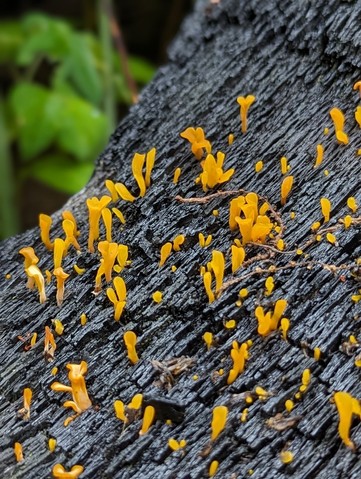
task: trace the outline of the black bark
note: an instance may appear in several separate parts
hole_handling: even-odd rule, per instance
[[[360,103],[359,94],[351,88],[360,77],[361,3],[336,0],[308,1],[249,1],[221,0],[217,2],[200,1],[171,48],[169,60],[110,139],[109,146],[97,161],[96,171],[88,186],[63,207],[73,211],[79,223],[82,252],[79,257],[73,249],[62,262],[70,276],[62,309],[56,307],[54,282],[47,287],[48,301],[41,306],[36,293],[27,289],[19,248],[32,245],[40,258],[40,268],[52,270],[52,256],[40,241],[38,228],[1,243],[2,267],[0,295],[1,362],[0,385],[0,477],[36,479],[50,477],[53,465],[60,462],[69,470],[74,463],[85,466],[81,478],[206,478],[211,460],[220,461],[217,477],[247,478],[253,469],[253,478],[357,478],[361,476],[360,453],[344,446],[337,433],[338,415],[330,400],[335,391],[343,390],[361,399],[360,371],[354,364],[358,349],[341,347],[351,334],[360,337],[360,307],[350,299],[361,288],[352,266],[361,254],[359,223],[346,230],[336,221],[351,212],[346,205],[347,198],[354,195],[360,204],[361,162],[355,151],[361,147],[359,127],[354,118],[354,110]],[[228,204],[233,195],[216,197],[208,203],[181,203],[174,197],[204,197],[201,187],[193,182],[201,170],[186,141],[178,134],[188,126],[203,126],[213,150],[226,152],[225,167],[237,170],[230,181],[219,190],[248,190],[267,198],[281,216],[287,251],[303,246],[311,237],[310,225],[321,218],[320,197],[328,197],[333,205],[329,226],[338,226],[336,247],[325,240],[311,243],[304,251],[309,257],[276,253],[256,246],[247,246],[247,259],[269,252],[269,261],[252,262],[233,276],[239,277],[261,268],[287,266],[291,261],[308,263],[274,272],[275,290],[269,298],[264,295],[265,274],[255,274],[225,290],[219,299],[209,305],[198,269],[210,261],[212,249],[222,250],[227,258],[226,281],[232,279],[229,249],[236,235],[228,229]],[[112,306],[103,289],[100,295],[93,295],[95,275],[99,264],[99,255],[86,252],[88,225],[85,198],[107,194],[103,181],[108,178],[134,186],[130,165],[133,153],[146,151],[158,148],[151,186],[144,197],[132,203],[118,201],[127,221],[123,229],[114,219],[113,241],[128,245],[132,263],[122,274],[128,289],[127,307],[119,323],[114,322]],[[54,379],[68,385],[66,364],[84,360],[88,362],[87,386],[94,405],[65,428],[62,421],[71,413],[61,405],[69,396],[49,389]],[[114,415],[113,402],[119,398],[127,403],[140,391],[156,409],[158,420],[146,435],[139,437],[140,419],[125,427]],[[254,307],[272,305],[278,298],[286,298],[291,326],[286,342],[277,334],[264,338],[258,335]],[[194,365],[175,378],[175,383],[169,390],[159,387],[160,374],[151,363],[185,355],[194,360]],[[231,386],[227,386],[232,341],[253,340],[245,370]],[[54,362],[48,364],[43,356],[44,327],[59,317],[65,326],[64,334],[58,338]],[[208,450],[212,409],[217,405],[228,405],[229,413],[226,429]],[[287,156],[295,183],[285,207],[280,205],[280,156]],[[338,145],[328,111],[337,105],[345,114],[349,145]],[[181,252],[173,253],[163,268],[158,268],[160,246],[182,232],[187,238]],[[248,133],[241,135],[237,97],[253,93],[257,100],[250,110]],[[140,361],[134,367],[128,361],[122,338],[125,329],[137,332]],[[312,371],[311,383],[290,414],[285,413],[284,400],[295,397],[305,368]],[[297,424],[281,432],[268,427],[265,422],[278,413],[302,417]],[[30,422],[17,418],[25,386],[34,390]],[[247,405],[244,397],[258,385],[273,393],[268,399]],[[17,337],[37,331],[38,343],[26,353]],[[166,443],[170,437],[188,440],[184,452],[171,452]],[[326,147],[322,167],[313,169],[318,143]],[[201,249],[198,244],[198,232],[214,235],[210,247]],[[12,445],[17,441],[23,443],[24,461],[16,464]],[[60,212],[53,216],[52,238],[62,236]],[[285,466],[278,457],[284,447],[294,452],[294,461]],[[217,343],[208,352],[202,339],[205,330],[213,333]],[[361,423],[356,421],[350,435],[357,446],[361,444]],[[250,291],[241,308],[235,305],[241,287]],[[171,183],[176,166],[183,168],[178,186]],[[158,306],[151,298],[154,291],[163,291],[164,299]],[[49,436],[58,439],[54,454],[46,446]],[[87,269],[82,277],[72,272],[75,262]],[[236,319],[236,329],[225,329],[224,320]],[[312,359],[315,346],[322,350],[321,361]],[[256,175],[254,165],[262,158],[264,170]],[[250,410],[246,422],[239,421],[245,406]],[[82,328],[79,315],[86,313],[89,322]],[[227,134],[235,133],[235,142],[229,147]],[[60,369],[55,377],[49,373],[55,365]],[[163,422],[168,417],[174,420],[171,426]],[[324,265],[346,266],[334,270]],[[224,375],[214,374],[223,367]]]

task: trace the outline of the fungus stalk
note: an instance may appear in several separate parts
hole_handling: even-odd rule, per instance
[[[252,95],[248,95],[245,97],[241,96],[237,98],[237,101],[240,106],[240,107],[241,129],[242,133],[246,133],[247,129],[247,117],[248,111],[250,107],[254,102],[256,98]]]
[[[136,344],[137,338],[136,334],[132,331],[126,331],[123,336],[124,342],[127,349],[128,359],[130,360],[132,364],[136,364],[139,360],[136,350]]]
[[[211,440],[214,441],[218,438],[219,434],[223,431],[226,425],[227,418],[228,414],[228,408],[225,406],[216,406],[213,410],[212,416],[211,429]]]

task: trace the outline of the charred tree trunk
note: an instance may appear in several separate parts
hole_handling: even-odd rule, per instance
[[[51,468],[59,462],[68,470],[76,463],[85,467],[81,478],[207,478],[211,461],[219,461],[218,478],[264,478],[356,478],[361,476],[360,453],[344,446],[338,434],[338,413],[331,400],[335,391],[345,391],[361,399],[360,371],[355,365],[359,345],[348,343],[350,335],[360,338],[360,306],[356,303],[358,288],[356,259],[361,256],[359,215],[345,205],[351,195],[361,204],[360,130],[353,115],[361,100],[352,85],[361,78],[360,2],[325,1],[249,1],[221,0],[217,2],[200,1],[171,48],[169,60],[110,139],[109,146],[97,162],[96,171],[88,186],[65,205],[77,217],[80,233],[81,255],[71,248],[62,265],[70,277],[66,282],[63,307],[56,307],[54,280],[47,288],[48,301],[40,305],[36,292],[28,289],[19,251],[23,246],[34,246],[42,272],[53,269],[52,254],[41,244],[38,228],[1,243],[2,267],[0,296],[1,360],[0,385],[0,477],[36,479],[52,477]],[[121,181],[134,190],[130,164],[135,152],[145,152],[154,147],[158,150],[150,189],[133,203],[120,201],[112,205],[120,208],[127,220],[123,228],[114,218],[113,241],[129,246],[131,263],[121,274],[127,286],[127,303],[120,321],[115,323],[105,284],[100,294],[93,294],[99,255],[87,252],[88,218],[85,198],[107,194],[103,180]],[[225,152],[225,169],[236,169],[229,182],[217,188],[225,191],[252,190],[270,202],[286,248],[280,253],[270,238],[267,246],[247,245],[246,263],[232,276],[230,264],[230,245],[239,235],[228,228],[229,201],[237,194],[216,195],[206,202],[181,202],[174,197],[191,198],[207,196],[194,181],[202,169],[179,133],[189,126],[203,127],[214,151]],[[71,396],[50,390],[53,381],[68,384],[66,364],[88,362],[87,387],[93,405],[65,428],[63,422],[71,413],[61,405]],[[141,419],[136,419],[125,427],[115,416],[113,405],[118,398],[128,404],[136,393],[144,394],[144,404],[154,404],[157,420],[146,435],[140,436]],[[199,270],[211,260],[212,250],[222,250],[227,260],[224,284],[236,278],[213,303],[209,303]],[[277,331],[265,337],[257,334],[256,306],[272,309],[279,298],[286,298],[290,328],[285,341]],[[253,340],[244,372],[229,386],[227,380],[232,364],[230,354],[233,340],[242,343]],[[47,362],[43,357],[44,329],[57,317],[64,324],[64,333],[56,338],[55,361]],[[285,206],[280,204],[280,157],[287,156],[294,184]],[[224,432],[210,445],[212,411],[216,405],[228,406],[228,418]],[[335,106],[344,111],[349,144],[339,144],[328,112]],[[248,133],[241,134],[237,96],[252,94],[257,98],[250,111]],[[187,238],[179,253],[174,251],[163,267],[159,267],[160,247],[182,233]],[[332,203],[331,220],[321,228],[321,241],[317,241],[310,228],[313,222],[323,222],[319,198],[327,197]],[[128,361],[122,334],[129,329],[137,333],[139,361],[135,366]],[[30,421],[17,417],[25,387],[33,389]],[[37,344],[26,352],[18,336],[38,332]],[[63,237],[60,212],[53,216],[52,238]],[[311,369],[311,381],[297,400],[303,370]],[[355,445],[361,445],[361,424],[356,420],[350,434]],[[167,439],[187,440],[186,448],[172,453]],[[317,144],[325,147],[323,165],[314,169]],[[16,463],[13,450],[15,441],[23,445],[24,461]],[[211,246],[199,248],[198,232],[213,236]],[[280,459],[281,450],[293,451],[293,461],[285,465]],[[265,297],[265,279],[273,275],[275,289]],[[214,344],[208,351],[202,337],[205,332],[213,333]],[[354,223],[347,229],[338,221],[350,213]],[[50,436],[58,441],[54,453],[49,452],[47,443]],[[178,360],[178,369],[172,369],[168,360],[184,356],[191,359]],[[155,304],[151,295],[158,290],[163,293],[163,301]],[[172,181],[176,167],[183,169],[177,186]],[[258,397],[255,387],[262,386],[270,395]],[[285,408],[286,399],[294,400],[294,409],[288,413]],[[275,429],[269,421],[279,413],[280,425]],[[83,276],[74,273],[74,264],[86,268]],[[240,302],[238,292],[247,287],[249,295]],[[326,232],[336,235],[336,245],[326,240]],[[223,323],[233,318],[237,325],[228,330]],[[255,162],[264,161],[263,171],[255,173]],[[316,346],[321,350],[320,360],[313,359]],[[80,317],[84,312],[89,321],[82,327]],[[229,146],[228,134],[235,134],[235,141]],[[55,365],[59,371],[54,377],[51,372]]]

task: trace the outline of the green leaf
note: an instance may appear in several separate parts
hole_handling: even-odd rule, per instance
[[[155,73],[155,67],[150,63],[143,59],[139,57],[134,56],[130,56],[128,60],[129,62],[129,67],[131,74],[136,82],[140,83],[145,85],[151,81]]]
[[[49,122],[48,113],[48,107],[50,96],[49,92],[46,88],[30,83],[23,82],[18,84],[11,90],[9,98],[9,107],[15,122],[19,144],[20,153],[23,160],[30,160],[49,147],[55,136],[55,130],[53,124]]]
[[[50,120],[56,132],[56,143],[62,150],[75,156],[78,160],[83,161],[94,159],[106,144],[108,135],[108,121],[104,114],[90,103],[76,96],[53,92],[49,100],[48,111],[51,116]]]
[[[60,154],[56,154],[52,155],[46,155],[31,164],[28,170],[28,174],[32,177],[59,191],[69,194],[74,194],[84,187],[90,178],[94,169],[94,164],[89,162],[85,163],[79,163],[64,155]]]
[[[12,63],[23,40],[23,36],[20,24],[19,22],[8,21],[0,22],[0,63],[10,62],[10,60]]]
[[[19,65],[24,66],[32,64],[36,58],[43,55],[54,61],[58,61],[67,57],[69,53],[72,34],[72,30],[67,23],[41,14],[31,14],[23,19],[23,31],[26,41],[24,41],[19,50],[16,60]]]

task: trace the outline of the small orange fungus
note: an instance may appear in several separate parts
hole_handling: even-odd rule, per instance
[[[339,143],[344,144],[348,144],[348,137],[344,130],[345,117],[341,110],[337,108],[332,108],[330,111],[330,115],[332,120],[334,124],[336,138]]]
[[[57,335],[62,335],[64,330],[64,327],[62,323],[59,319],[54,319],[53,322],[54,328]]]
[[[274,278],[272,276],[268,276],[265,282],[265,294],[266,296],[270,296],[271,295],[273,291],[275,286],[274,282]]]
[[[249,410],[248,408],[245,408],[242,412],[240,419],[241,422],[246,422]]]
[[[289,171],[290,167],[290,165],[288,165],[288,161],[286,157],[281,157],[280,161],[281,169],[281,173],[284,175]]]
[[[237,102],[240,106],[240,107],[241,129],[242,133],[246,133],[247,129],[247,117],[248,111],[250,107],[255,101],[256,100],[255,96],[251,95],[247,95],[246,97],[241,96],[237,98]]]
[[[61,307],[64,297],[64,285],[65,281],[69,276],[69,274],[65,273],[63,269],[59,267],[55,269],[53,273],[57,280],[57,294],[56,292],[57,306]]]
[[[172,251],[172,243],[168,242],[161,247],[160,256],[159,268],[165,264],[165,262],[170,255]]]
[[[15,442],[14,445],[14,451],[15,457],[17,462],[20,462],[24,460],[23,453],[23,449],[21,443],[17,442]]]
[[[174,172],[173,180],[173,184],[177,185],[181,174],[181,168],[178,167]]]
[[[357,123],[360,128],[361,128],[361,106],[357,106],[356,110],[355,111],[355,118]]]
[[[322,213],[324,217],[324,222],[328,222],[330,218],[331,207],[331,203],[330,200],[324,197],[322,197],[320,201],[321,209]]]
[[[209,272],[204,272],[203,277],[203,281],[207,296],[208,296],[209,303],[212,303],[215,299],[215,297],[211,287],[212,279],[212,274]]]
[[[57,442],[55,438],[49,438],[48,443],[48,447],[50,452],[54,452],[55,448],[56,448]]]
[[[44,350],[44,355],[46,360],[51,361],[54,359],[55,351],[57,347],[56,344],[54,337],[49,327],[45,325],[45,329]]]
[[[245,251],[243,247],[242,246],[238,247],[234,245],[231,246],[232,262],[231,260],[232,266],[232,273],[234,273],[241,267],[243,262],[244,262],[245,256]]]
[[[28,277],[31,281],[30,282],[31,285],[35,284],[38,290],[39,294],[39,300],[41,304],[45,303],[46,299],[45,286],[45,281],[43,276],[39,268],[35,265],[31,265],[26,269],[26,273]],[[28,283],[29,285],[29,280]]]
[[[202,337],[207,346],[207,350],[209,350],[213,344],[213,334],[210,332],[205,332]]]
[[[62,261],[66,253],[65,242],[64,240],[60,238],[56,238],[54,241],[53,257],[54,259],[54,270],[61,267]]]
[[[87,317],[85,313],[82,313],[80,317],[80,322],[82,326],[85,326],[87,322]]]
[[[323,145],[319,144],[318,144],[316,148],[317,155],[316,158],[314,166],[314,168],[316,168],[321,165],[322,161],[323,161],[324,149]]]
[[[284,178],[281,185],[281,204],[284,205],[285,205],[287,197],[288,197],[292,188],[294,179],[292,175],[291,175]]]
[[[124,308],[126,304],[126,286],[124,280],[120,277],[116,277],[113,281],[114,288],[108,288],[106,292],[108,299],[113,303],[114,307],[114,317],[115,321],[119,321],[120,318],[123,312]]]
[[[288,412],[290,412],[294,407],[294,402],[291,400],[289,399],[285,401],[285,407]]]
[[[282,239],[280,239],[278,240],[276,245],[278,250],[281,251],[283,251],[285,247],[284,240]]]
[[[281,458],[282,463],[287,464],[291,463],[292,462],[294,458],[294,454],[291,451],[287,450],[283,450],[285,451],[281,451],[280,456],[280,460]]]
[[[211,144],[205,137],[203,129],[199,127],[196,128],[190,127],[180,133],[180,136],[190,142],[192,152],[198,160],[201,160],[205,152],[209,154],[211,151]]]
[[[217,472],[219,465],[219,461],[215,460],[213,460],[210,465],[209,468],[209,477],[214,477]]]
[[[314,352],[314,358],[317,362],[320,359],[321,355],[321,351],[319,347],[315,347]]]
[[[258,160],[260,161],[256,162],[255,167],[255,172],[257,173],[261,172],[264,166],[263,162],[262,160]]]
[[[243,371],[244,371],[246,360],[249,359],[249,345],[246,343],[248,342],[242,343],[240,347],[237,341],[233,341],[231,350],[230,354],[233,362],[233,366],[229,373],[228,379],[227,380],[227,384],[232,384]]]
[[[86,270],[85,268],[80,268],[76,263],[73,267],[75,272],[79,275],[80,275],[84,274]]]
[[[178,252],[179,250],[180,252],[180,246],[184,243],[185,239],[185,236],[183,235],[179,235],[173,240],[173,244],[172,246],[174,251]]]
[[[64,467],[60,464],[55,464],[52,470],[53,477],[56,479],[77,479],[81,475],[84,470],[83,466],[79,465],[74,465],[71,469],[70,471],[66,471]]]
[[[143,420],[141,429],[138,435],[142,435],[146,434],[153,423],[155,418],[155,408],[152,406],[147,406],[144,411]]]
[[[53,244],[50,239],[50,230],[52,223],[52,218],[49,216],[45,214],[41,214],[40,213],[39,218],[40,235],[42,241],[48,250],[52,251],[53,249]]]
[[[183,439],[182,439],[179,441],[173,438],[170,438],[168,441],[168,447],[174,451],[185,448],[187,441]]]
[[[88,248],[90,252],[94,253],[94,241],[98,240],[99,236],[99,223],[101,215],[102,210],[107,207],[111,200],[111,196],[102,196],[100,200],[96,197],[88,198],[86,202],[88,208],[89,216],[89,229]]]
[[[209,235],[205,238],[203,234],[201,233],[200,232],[198,236],[199,240],[199,243],[201,247],[204,247],[209,246],[212,240],[212,235]]]
[[[361,97],[361,81],[357,81],[353,86],[353,90],[359,91]]]
[[[356,213],[358,206],[356,201],[354,197],[349,197],[347,200],[347,205],[350,210],[354,213]]]
[[[223,166],[225,154],[221,152],[217,152],[216,159],[212,154],[208,154],[205,160],[201,162],[201,164],[203,171],[199,176],[202,186],[204,192],[207,192],[209,188],[213,188],[217,185],[227,182],[231,178],[234,173],[235,169],[230,169],[224,172],[223,170]]]
[[[265,313],[263,307],[258,306],[255,311],[255,315],[258,321],[258,333],[262,336],[266,336],[270,333],[278,328],[278,324],[287,306],[287,301],[284,299],[280,299],[276,301],[273,314],[271,311]]]
[[[112,242],[112,211],[108,208],[103,208],[101,214],[105,228],[106,236],[106,241],[110,243]]]
[[[52,383],[50,387],[54,391],[70,393],[72,396],[72,401],[68,401],[64,402],[64,407],[73,409],[75,411],[76,415],[70,417],[65,420],[64,425],[67,425],[80,414],[91,407],[92,404],[88,394],[84,377],[87,372],[87,363],[83,361],[79,364],[67,364],[66,366],[69,371],[68,376],[71,386],[67,386],[57,382]]]
[[[111,195],[112,202],[114,202],[118,200],[119,198],[119,196],[115,188],[115,184],[112,180],[108,179],[106,180],[105,181],[105,185]]]
[[[162,302],[163,296],[162,292],[161,291],[157,291],[153,293],[152,297],[154,302],[158,303]]]
[[[18,251],[24,258],[24,268],[25,272],[31,265],[37,265],[39,261],[39,259],[36,255],[34,249],[31,247],[25,247]],[[33,278],[29,277],[28,278],[27,287],[31,289],[33,288],[35,282]]]
[[[335,235],[329,232],[326,234],[326,238],[329,243],[335,245],[337,243],[337,239],[336,239]]]
[[[216,406],[213,410],[213,412],[211,426],[212,433],[211,434],[211,440],[214,441],[218,438],[219,434],[223,431],[226,425],[227,418],[228,414],[228,408],[225,406]]]
[[[208,270],[203,276],[203,280],[207,295],[210,303],[214,301],[214,295],[211,288],[212,276],[212,272],[215,279],[215,292],[218,293],[222,287],[224,274],[225,265],[225,261],[223,253],[214,249],[212,252],[212,259],[207,265]]]
[[[113,206],[112,211],[115,214],[122,224],[125,224],[126,222],[126,221],[123,214],[118,208],[114,207]]]
[[[62,223],[62,226],[66,236],[65,243],[65,251],[67,251],[70,245],[73,245],[76,250],[80,252],[80,246],[76,238],[76,224],[72,221],[68,219],[64,219]]]
[[[32,347],[36,344],[37,338],[37,334],[35,331],[32,335],[30,343],[31,348]]]
[[[234,140],[234,134],[232,133],[231,132],[228,136],[228,144],[231,145],[233,144]]]
[[[27,421],[30,419],[30,408],[32,397],[32,390],[29,388],[25,388],[23,391],[23,408],[18,411],[18,415],[24,420]]]
[[[232,319],[227,321],[224,324],[226,329],[234,329],[236,326],[236,321]]]
[[[126,348],[127,348],[128,358],[132,363],[132,364],[136,364],[139,360],[136,350],[136,344],[137,338],[136,334],[132,331],[126,331],[123,336],[123,338]]]
[[[352,420],[353,414],[357,415],[361,420],[361,409],[359,400],[355,398],[348,393],[343,391],[339,391],[334,394],[334,401],[336,405],[338,411],[339,417],[339,424],[338,428],[339,434],[342,440],[345,445],[355,451],[355,446],[354,442],[350,438],[350,431]]]

